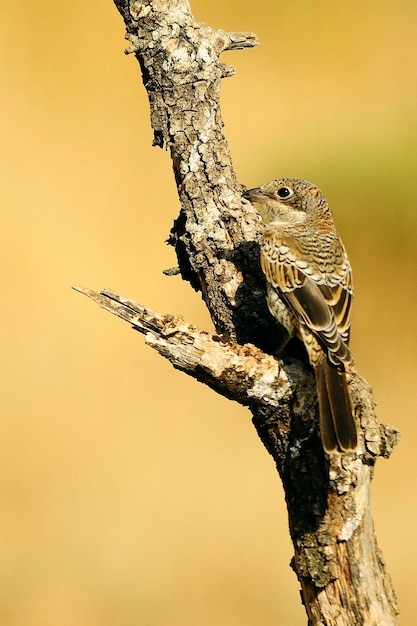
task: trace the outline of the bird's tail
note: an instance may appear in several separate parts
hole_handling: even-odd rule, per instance
[[[352,403],[347,383],[345,370],[342,365],[337,366],[333,365],[324,357],[314,366],[319,401],[320,423],[320,431],[323,448],[327,452],[343,452],[356,449],[357,445],[357,431],[353,413]]]

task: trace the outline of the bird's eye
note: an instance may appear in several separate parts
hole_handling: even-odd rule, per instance
[[[284,187],[279,188],[277,192],[278,197],[282,199],[285,199],[293,195],[293,191],[289,188],[284,186]]]

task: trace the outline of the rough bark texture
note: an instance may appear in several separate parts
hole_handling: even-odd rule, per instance
[[[302,361],[271,354],[282,341],[283,331],[269,315],[265,302],[265,288],[258,257],[262,221],[252,206],[241,199],[242,187],[237,183],[222,125],[219,102],[220,79],[232,75],[234,69],[219,62],[219,55],[225,50],[254,46],[258,42],[252,33],[226,33],[195,22],[187,0],[114,0],[126,24],[129,52],[136,54],[149,97],[155,145],[170,149],[182,209],[171,230],[170,241],[175,247],[182,277],[202,293],[215,325],[217,336],[192,327],[179,317],[158,314],[109,290],[98,293],[82,288],[77,288],[109,311],[121,317],[146,336],[146,342],[180,369],[227,397],[249,406],[259,437],[273,457],[285,488],[291,534],[295,552],[293,567],[300,582],[309,624],[378,626],[395,624],[397,609],[393,588],[376,541],[370,507],[370,485],[377,456],[388,457],[399,436],[392,427],[380,425],[376,420],[371,392],[365,381],[355,371],[348,377],[357,419],[361,425],[360,449],[354,454],[324,456],[317,430],[317,400],[313,374]]]

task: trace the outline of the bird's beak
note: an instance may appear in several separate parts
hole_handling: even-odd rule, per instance
[[[253,188],[247,190],[243,192],[242,196],[251,202],[261,202],[261,203],[265,202],[270,199],[261,189],[262,188]]]

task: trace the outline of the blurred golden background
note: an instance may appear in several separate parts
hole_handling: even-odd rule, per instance
[[[212,626],[293,626],[307,622],[299,602],[297,581],[288,564],[292,556],[283,493],[272,462],[258,440],[247,411],[179,373],[145,345],[141,336],[70,289],[74,283],[93,288],[110,287],[162,312],[182,313],[192,323],[212,328],[200,297],[178,278],[166,278],[161,271],[175,264],[174,252],[163,243],[179,210],[168,153],[152,147],[147,100],[135,59],[124,55],[123,23],[111,0],[63,3],[30,0],[24,3],[4,2],[1,25],[1,185],[2,327],[0,498],[0,621],[3,626]],[[286,174],[314,181],[325,192],[353,264],[356,288],[352,349],[360,370],[374,388],[379,418],[400,428],[404,438],[390,461],[378,461],[373,487],[373,505],[377,534],[397,591],[403,625],[415,623],[417,525],[416,416],[417,106],[417,5],[412,0],[353,2],[300,0],[258,3],[191,0],[196,18],[218,28],[255,31],[263,44],[254,50],[226,54],[223,60],[236,66],[237,76],[223,82],[222,113],[240,181],[251,187]]]

